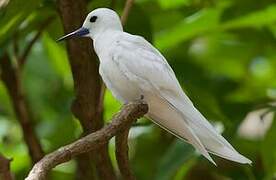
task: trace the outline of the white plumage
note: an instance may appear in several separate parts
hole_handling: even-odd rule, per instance
[[[88,15],[82,27],[89,30],[88,36],[94,40],[94,48],[100,60],[100,73],[106,85],[117,99],[123,102],[128,102],[139,99],[142,95],[149,106],[149,111],[146,116],[154,122],[171,133],[191,144],[210,161],[215,164],[209,153],[211,153],[227,159],[241,163],[251,163],[251,161],[237,152],[212,126],[194,106],[193,104],[183,91],[172,69],[160,52],[156,49],[148,42],[144,38],[124,32],[118,16],[114,11],[105,8],[101,8],[93,11]],[[94,22],[90,22],[92,17],[98,19]]]

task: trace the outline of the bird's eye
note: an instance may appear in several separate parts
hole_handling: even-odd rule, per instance
[[[96,21],[97,17],[98,16],[92,16],[90,19],[91,24],[92,23]]]

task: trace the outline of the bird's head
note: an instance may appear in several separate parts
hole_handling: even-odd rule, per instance
[[[98,8],[89,13],[86,18],[81,28],[78,29],[58,39],[58,41],[60,41],[74,37],[89,37],[93,39],[98,35],[106,31],[107,30],[117,30],[121,31],[123,30],[121,22],[119,17],[117,13],[114,11],[110,9],[106,8]]]

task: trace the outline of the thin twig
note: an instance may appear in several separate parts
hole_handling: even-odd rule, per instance
[[[114,9],[116,4],[116,0],[111,0],[110,4],[110,8],[113,9]]]
[[[13,48],[15,56],[18,57],[19,53],[18,37],[18,32],[16,31],[13,38]]]
[[[121,17],[121,21],[123,26],[126,24],[127,20],[128,17],[131,9],[134,3],[134,0],[127,0],[125,4],[123,12]]]
[[[41,35],[43,31],[49,24],[54,18],[52,17],[50,17],[46,19],[41,25],[37,31],[37,32],[30,42],[29,43],[23,52],[22,56],[18,58],[19,63],[18,61],[19,67],[25,66],[24,65],[29,54],[32,48],[35,43],[39,38]]]
[[[1,78],[6,87],[8,92],[16,115],[19,123],[21,126],[23,132],[23,136],[28,148],[29,152],[31,158],[33,163],[37,162],[39,160],[43,157],[43,151],[41,145],[35,132],[34,129],[32,122],[32,114],[27,103],[27,101],[25,98],[21,82],[21,77],[19,71],[17,67],[13,66],[11,60],[7,54],[5,53],[1,59],[0,60]]]
[[[137,119],[141,117],[148,112],[148,106],[142,101],[136,101],[138,102],[133,102],[123,106],[120,112],[113,117],[112,122],[108,125],[99,130],[84,137],[70,144],[60,148],[57,150],[47,155],[37,163],[35,165],[30,172],[26,180],[42,180],[46,178],[47,174],[51,169],[60,164],[66,162],[79,155],[83,153],[90,152],[88,151],[94,150],[103,145],[107,142],[115,135],[120,132],[127,127],[128,127]]]
[[[8,159],[5,157],[0,153],[0,179],[7,180],[12,180],[13,178],[12,174],[10,170],[10,162],[13,160],[9,159]]]
[[[135,180],[135,177],[132,172],[131,169],[128,156],[128,136],[131,126],[127,127],[120,133],[115,136],[116,151],[116,157],[119,169],[124,180]]]

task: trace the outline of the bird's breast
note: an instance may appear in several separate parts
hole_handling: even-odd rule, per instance
[[[118,66],[111,58],[107,57],[101,57],[102,59],[100,64],[100,68],[99,72],[101,76],[107,87],[117,99],[123,102],[128,102],[139,99],[139,98],[142,94],[142,93],[136,84],[135,84],[129,79],[127,77]]]

